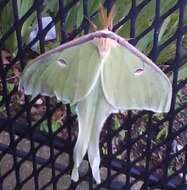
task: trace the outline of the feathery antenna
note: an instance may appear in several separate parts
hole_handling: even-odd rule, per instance
[[[112,7],[109,14],[107,16],[107,10],[102,6],[104,5],[100,4],[99,9],[99,19],[102,26],[102,29],[106,29],[106,28],[110,30],[112,30],[113,24],[113,19],[115,15],[116,11],[115,6]]]

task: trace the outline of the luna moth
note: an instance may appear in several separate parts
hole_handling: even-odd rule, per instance
[[[87,151],[88,151],[88,157],[91,167],[93,176],[97,183],[101,182],[99,171],[100,160],[99,143],[99,136],[103,125],[106,119],[111,113],[135,109],[138,110],[149,110],[155,112],[168,112],[170,108],[172,89],[171,85],[166,75],[147,57],[124,39],[110,30],[111,22],[111,16],[107,17],[102,12],[101,18],[106,25],[102,25],[104,29],[90,33],[66,43],[41,55],[32,61],[25,68],[20,79],[19,88],[23,89],[24,93],[33,97],[37,96],[38,94],[45,95],[50,97],[54,96],[61,101],[75,106],[78,119],[79,132],[74,151],[74,165],[71,177],[76,182],[79,178],[78,169]]]

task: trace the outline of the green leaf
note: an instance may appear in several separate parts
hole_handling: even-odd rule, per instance
[[[158,133],[156,137],[156,141],[159,142],[162,140],[167,138],[168,134],[168,127],[165,127],[161,129]]]
[[[152,24],[155,16],[155,2],[157,1],[150,1],[139,13],[137,16],[136,23],[135,22],[136,26],[135,24],[136,30],[136,35],[139,35],[141,33]]]
[[[91,15],[96,11],[98,10],[100,4],[101,4],[103,3],[99,0],[93,0],[95,1],[91,1],[89,4],[89,14]]]
[[[51,128],[53,133],[57,131],[61,126],[59,122],[58,121],[54,121],[53,123],[52,121]],[[40,125],[40,130],[45,132],[48,133],[49,132],[49,128],[46,121],[44,122]]]
[[[160,13],[162,15],[165,13],[174,6],[177,2],[177,0],[166,0],[168,1],[164,0],[161,0],[160,3],[161,7],[159,8],[161,8]]]
[[[183,43],[184,48],[187,48],[187,33],[185,36],[184,34]]]
[[[114,24],[118,23],[119,21],[127,15],[130,10],[132,2],[130,1],[132,0],[129,0],[125,2],[123,1],[116,1],[115,5],[116,7],[116,11],[117,9],[116,14],[114,20]],[[130,36],[130,24],[129,20],[118,29],[117,33],[122,36],[126,38],[129,38]]]
[[[84,17],[83,10],[83,0],[81,0],[77,6],[77,10],[76,23],[76,27],[79,27]]]
[[[33,0],[27,0],[29,1],[22,0],[18,0],[17,3],[18,7],[18,11],[19,17],[20,17],[24,16],[31,7],[33,3]]]
[[[77,10],[76,6],[73,6],[69,11],[67,15],[65,23],[65,27],[67,32],[70,32],[76,24],[77,16]]]
[[[13,90],[15,85],[13,83],[9,83],[8,82],[7,87],[9,93]]]
[[[0,12],[0,39],[7,31],[8,33],[8,31],[12,25],[14,21],[12,6],[11,1],[10,1],[6,4],[7,5],[3,7]],[[16,36],[15,32],[13,33],[12,33],[4,43],[3,46],[3,48],[7,49],[10,53],[14,53],[16,51],[17,47],[17,43]]]
[[[23,24],[22,27],[21,31],[23,39],[24,39],[24,42],[27,42],[29,37],[29,35],[33,28],[33,24],[36,23],[36,17],[35,13],[32,13],[26,20]],[[33,4],[33,0],[27,0],[29,1],[22,0],[18,0],[18,9],[19,19],[24,16],[31,7]]]
[[[176,11],[166,18],[162,25],[161,30],[161,35],[162,35],[159,40],[160,45],[161,44],[165,42],[167,40],[172,36],[174,35],[176,31],[178,26],[179,13],[180,12]]]
[[[186,80],[187,78],[187,61],[184,65],[179,68],[178,77],[177,81],[178,80],[179,81]],[[171,76],[170,74],[169,78],[172,82],[173,78],[173,73],[171,73]]]
[[[57,0],[50,0],[46,1],[46,3],[44,4],[44,8],[43,12],[44,16],[52,16],[52,17],[56,15],[58,11],[59,7],[59,4]]]
[[[163,23],[160,29],[159,37],[158,38],[159,43],[160,42],[166,31],[171,21],[171,17],[170,16],[166,18]]]
[[[12,25],[14,21],[13,11],[11,1],[7,3],[7,4],[0,12],[0,24],[1,22],[0,31],[0,36],[4,35],[9,29]],[[32,15],[28,17],[24,23],[23,23],[21,31],[22,35],[23,41],[26,42],[32,29],[32,27],[35,20],[36,22],[36,17],[34,13]],[[23,0],[19,0],[17,1],[18,9],[18,13],[19,19],[23,16],[24,16],[26,12],[30,9],[33,3],[33,0],[29,0],[27,1]],[[8,50],[13,54],[16,53],[17,49],[17,41],[15,31],[14,33],[10,35],[8,39],[6,40],[4,44],[4,48]]]
[[[136,46],[139,50],[146,54],[150,53],[151,48],[152,50],[153,42],[153,31],[152,31],[148,33],[140,40],[139,40]]]
[[[117,115],[114,115],[113,118],[112,129],[116,130],[117,129],[121,126],[119,118],[118,119]]]
[[[114,20],[114,22],[117,22],[127,15],[130,10],[132,2],[131,0],[121,1],[119,0],[115,2],[116,10],[116,14]]]
[[[174,59],[176,51],[176,46],[175,42],[177,41],[174,41],[174,42],[167,46],[160,54],[157,60],[157,63],[162,64],[167,63],[168,60]]]

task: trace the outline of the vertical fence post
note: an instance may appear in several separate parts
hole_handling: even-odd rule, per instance
[[[179,68],[181,59],[181,53],[182,43],[183,33],[184,15],[186,1],[180,0],[178,0],[179,12],[179,20],[178,27],[176,35],[177,35],[176,44],[176,53],[175,60],[173,63],[173,93],[170,111],[170,115],[174,115],[173,114],[175,111],[176,100],[177,94],[177,90],[178,72]],[[174,117],[170,117],[169,122],[169,126],[167,140],[166,145],[165,162],[164,169],[164,173],[163,177],[165,182],[164,184],[164,188],[167,189],[168,173],[169,166],[171,162],[171,159],[170,159],[173,137],[172,139],[173,127]]]
[[[127,172],[125,185],[125,189],[128,190],[130,188],[131,184],[130,185],[131,179],[130,173],[131,165],[131,146],[130,144],[132,132],[132,112],[130,111],[128,111],[127,120],[127,124],[126,122],[127,128],[127,148],[126,146],[127,154]],[[137,16],[136,7],[136,0],[132,0],[131,4],[130,17],[130,35],[131,41],[130,41],[134,46],[135,44],[135,40],[136,30],[135,25],[136,27],[136,20]]]
[[[60,20],[60,24],[61,38],[61,43],[65,42],[67,37],[66,38],[65,25],[66,14],[64,4],[64,0],[59,0],[59,8]]]
[[[153,114],[154,113],[150,112],[148,114],[148,122],[146,127],[147,137],[146,143],[145,166],[145,174],[144,189],[147,190],[149,186],[149,177],[150,175],[149,170],[151,155],[151,148],[152,140],[151,136],[152,122],[152,118]],[[155,64],[158,56],[158,40],[160,28],[160,0],[158,0],[154,3],[156,4],[155,11],[154,28],[154,36],[153,47],[151,53],[151,57],[154,63],[155,61]]]

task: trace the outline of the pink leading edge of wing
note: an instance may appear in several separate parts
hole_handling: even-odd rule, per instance
[[[95,38],[109,38],[114,40],[119,44],[130,50],[131,52],[135,54],[141,59],[145,62],[152,64],[155,66],[153,62],[146,56],[141,52],[133,46],[126,40],[113,32],[106,29],[104,30],[102,30],[90,33],[81,37],[77,38],[69,42],[62,44],[62,45],[55,48],[39,56],[35,59],[34,60],[35,62],[38,58],[39,59],[43,58],[55,52],[59,52],[63,51],[63,50],[74,46],[79,45],[92,40]]]

